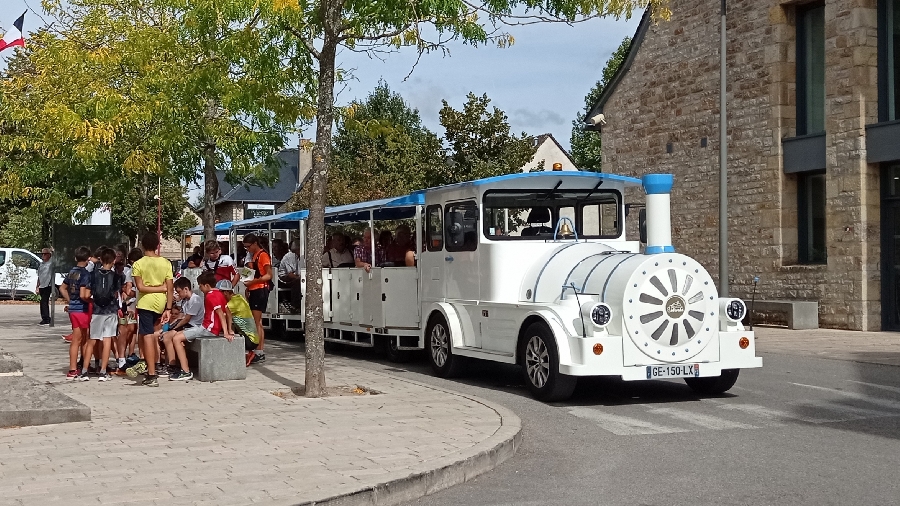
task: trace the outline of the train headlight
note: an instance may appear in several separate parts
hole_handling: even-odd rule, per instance
[[[582,308],[582,313],[583,317],[589,319],[595,326],[604,327],[608,325],[612,318],[612,310],[607,304],[591,302],[583,305]]]
[[[740,299],[721,299],[720,304],[722,314],[731,322],[741,322],[747,314],[747,308],[745,303]]]

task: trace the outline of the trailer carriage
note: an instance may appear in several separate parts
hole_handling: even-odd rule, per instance
[[[355,267],[324,269],[325,340],[360,346],[385,346],[391,358],[400,359],[406,351],[423,349],[436,375],[449,378],[459,373],[465,359],[472,358],[522,365],[529,391],[540,400],[562,400],[571,394],[579,376],[617,376],[627,380],[682,378],[699,393],[721,394],[735,384],[739,369],[761,367],[763,359],[756,357],[753,333],[742,326],[746,305],[739,299],[720,298],[708,271],[692,258],[676,253],[671,244],[669,206],[672,175],[649,175],[641,179],[586,172],[545,172],[508,175],[429,189],[406,196],[326,209],[326,224],[409,220],[415,224],[417,257],[416,267],[375,266],[369,272]],[[626,240],[624,193],[628,186],[642,187],[646,194],[647,243]],[[271,318],[302,322],[303,314],[282,315],[275,300],[270,305]],[[294,221],[301,237],[305,236],[305,217]],[[284,224],[285,214],[271,218],[269,223]]]

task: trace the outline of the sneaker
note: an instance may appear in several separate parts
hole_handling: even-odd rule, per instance
[[[150,376],[148,375],[142,383],[142,385],[152,387],[158,387],[159,385],[158,381],[157,376]]]
[[[66,343],[71,343],[73,337],[72,334],[68,334],[70,335],[65,335],[61,336],[63,341],[68,342]]]
[[[85,372],[81,372],[75,379],[77,381],[84,382],[89,381],[89,374]]]
[[[169,367],[165,364],[157,364],[156,368],[157,376],[167,377],[170,375],[170,371]]]
[[[170,381],[185,381],[193,379],[193,374],[189,370],[188,372],[182,371],[177,371],[168,377]]]
[[[266,358],[265,354],[261,352],[255,352],[253,358],[251,362],[253,364],[265,362]]]
[[[99,376],[98,381],[103,382],[112,380],[112,376],[106,371],[102,371]]]
[[[132,366],[126,369],[126,375],[131,378],[134,378],[138,376],[147,372],[147,365],[145,361],[140,361]]]
[[[39,323],[39,325],[49,325],[50,323],[50,321],[48,320],[44,320]]]
[[[79,376],[77,375],[79,375],[77,370],[69,370],[66,376],[66,380],[73,380]]]

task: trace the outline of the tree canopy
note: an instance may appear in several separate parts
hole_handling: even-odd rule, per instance
[[[597,102],[626,58],[631,44],[631,37],[626,37],[619,46],[612,54],[606,63],[602,71],[601,78],[591,89],[586,96],[584,110],[572,121],[572,130],[570,140],[572,156],[578,169],[601,172],[602,166],[602,153],[601,138],[598,132],[584,130],[584,118]]]

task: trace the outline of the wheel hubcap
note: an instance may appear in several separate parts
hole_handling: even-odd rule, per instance
[[[433,328],[431,334],[431,356],[434,363],[437,367],[443,367],[445,364],[449,355],[449,343],[448,334],[445,327],[441,324],[436,324]]]
[[[549,356],[546,345],[539,336],[533,336],[529,341],[526,347],[525,354],[526,371],[531,382],[536,388],[542,388],[546,383],[549,376]]]

